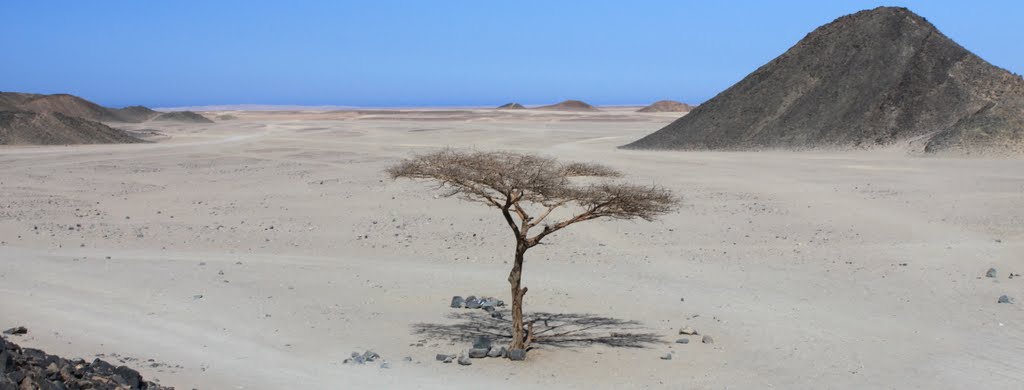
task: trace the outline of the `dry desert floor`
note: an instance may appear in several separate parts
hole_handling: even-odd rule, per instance
[[[122,361],[148,378],[182,389],[500,388],[921,389],[954,388],[1014,389],[1024,387],[1024,279],[1009,276],[1024,271],[1024,161],[909,157],[900,151],[719,153],[631,151],[616,149],[673,121],[674,114],[635,114],[626,109],[581,113],[465,109],[355,112],[246,111],[212,125],[136,125],[134,130],[155,129],[151,144],[0,148],[0,329],[24,324],[30,334],[11,337],[18,344],[68,356]],[[655,222],[599,221],[576,225],[555,235],[526,255],[526,310],[581,321],[562,342],[538,345],[525,362],[478,358],[471,367],[434,361],[435,353],[460,353],[470,332],[489,329],[470,311],[447,308],[452,295],[488,295],[508,300],[507,275],[513,249],[510,234],[497,211],[443,196],[425,183],[389,180],[381,170],[405,156],[444,147],[535,152],[567,160],[605,163],[628,173],[627,181],[661,184],[677,191],[684,201],[682,209]],[[371,349],[391,366],[342,364],[351,353]],[[714,343],[675,344],[684,325],[714,337]],[[1011,305],[996,303],[1003,293],[1019,300]],[[984,277],[988,268],[997,268],[997,278]]]

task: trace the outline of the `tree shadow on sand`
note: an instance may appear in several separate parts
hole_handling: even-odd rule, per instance
[[[651,344],[664,343],[657,334],[646,332],[639,322],[587,314],[575,314],[537,312],[524,315],[524,323],[534,322],[534,338],[531,346],[545,346],[567,348],[601,345],[610,347],[633,348],[644,348]],[[449,324],[427,323],[419,323],[412,325],[413,333],[433,339],[444,339],[456,342],[471,342],[478,336],[490,336],[500,342],[511,339],[511,321],[504,318],[492,318],[487,312],[480,310],[451,312],[447,317],[459,322]],[[509,316],[509,312],[504,311],[505,318]]]

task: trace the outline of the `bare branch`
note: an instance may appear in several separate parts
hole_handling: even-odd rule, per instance
[[[569,178],[583,176],[606,178],[622,176],[619,172],[607,166],[590,163],[560,163],[553,159],[536,155],[507,152],[468,152],[446,149],[440,151],[416,156],[387,169],[387,173],[393,178],[423,179],[438,182],[446,191],[446,196],[458,196],[469,201],[476,201],[501,209],[518,240],[525,240],[527,231],[543,222],[555,210],[562,207],[576,206],[582,210],[571,218],[544,226],[544,230],[528,240],[529,246],[537,245],[544,237],[575,223],[600,218],[629,219],[638,218],[649,220],[674,210],[679,201],[670,191],[660,187],[609,183],[605,182],[581,186],[573,183]],[[545,208],[537,218],[531,218],[524,203],[539,204]]]

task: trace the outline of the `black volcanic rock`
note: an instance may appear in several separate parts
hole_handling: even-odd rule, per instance
[[[946,37],[925,19],[904,8],[882,7],[842,17],[813,31],[793,47],[693,111],[662,129],[624,147],[639,149],[698,150],[702,149],[741,150],[772,148],[872,147],[916,139],[926,141],[925,151],[933,153],[999,153],[1024,154],[1024,133],[1021,116],[1024,99],[1024,79],[986,62]]]
[[[96,359],[91,363],[78,359],[65,359],[58,356],[46,354],[42,351],[30,348],[23,348],[0,337],[0,389],[93,389],[174,390],[146,380],[137,371],[125,366],[114,366],[100,359]]]

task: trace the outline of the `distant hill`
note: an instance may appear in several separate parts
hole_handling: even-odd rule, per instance
[[[525,109],[525,107],[519,103],[511,102],[497,107],[497,109]]]
[[[114,129],[101,123],[77,117],[68,116],[59,112],[0,111],[0,145],[54,145],[77,144],[120,143],[133,143],[144,142],[122,130]]]
[[[932,153],[964,154],[1007,153],[1024,155],[1024,130],[1021,126],[1024,109],[1024,79],[985,62],[944,35],[925,19],[904,8],[881,7],[842,17],[813,31],[790,49],[688,114],[660,130],[624,147],[640,149],[685,149],[747,150],[765,148],[873,147],[917,140],[925,141],[924,151]]]
[[[556,104],[538,107],[535,109],[542,110],[573,111],[601,111],[591,105],[582,101],[576,100],[566,100]]]
[[[636,112],[688,112],[692,110],[691,106],[687,104],[671,100],[661,100],[640,109]]]
[[[152,121],[170,121],[190,123],[214,123],[213,121],[197,113],[189,111],[175,111],[171,112],[162,113],[153,118]]]
[[[18,110],[40,113],[59,113],[67,116],[74,117],[96,121],[118,121],[117,116],[109,109],[79,97],[67,94],[56,94],[52,95],[41,95],[17,105]]]
[[[139,123],[147,121],[159,115],[159,112],[153,110],[143,106],[131,106],[118,109],[110,109],[114,117],[116,117],[117,121],[131,123]]]

